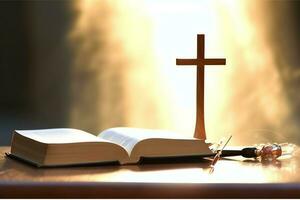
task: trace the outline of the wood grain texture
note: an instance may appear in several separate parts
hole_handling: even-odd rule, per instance
[[[272,163],[261,163],[251,159],[243,159],[239,157],[234,157],[230,159],[222,159],[217,163],[216,168],[213,174],[209,174],[209,169],[210,159],[177,161],[170,163],[153,164],[149,163],[141,165],[127,165],[123,166],[115,165],[101,165],[74,167],[46,168],[37,168],[15,160],[5,157],[4,153],[9,151],[9,147],[0,147],[0,198],[8,198],[12,197],[23,198],[93,198],[204,198],[277,198],[300,197],[300,176],[299,172],[300,160],[300,154],[298,150],[293,158],[282,159]]]

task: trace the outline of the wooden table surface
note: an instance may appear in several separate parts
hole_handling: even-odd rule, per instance
[[[297,149],[294,156],[280,159],[272,163],[262,163],[253,159],[244,159],[240,157],[232,157],[229,159],[223,159],[218,162],[214,172],[210,175],[209,170],[210,159],[184,161],[185,162],[133,165],[120,166],[116,165],[112,166],[106,165],[74,167],[46,168],[37,168],[7,157],[3,154],[10,151],[10,147],[0,147],[0,198],[19,197],[25,198],[44,197],[53,198],[57,197],[82,198],[96,197],[97,198],[120,198],[124,197],[135,198],[218,198],[267,198],[271,197],[280,198],[296,197],[300,198],[300,176],[299,172],[300,160],[300,154]]]

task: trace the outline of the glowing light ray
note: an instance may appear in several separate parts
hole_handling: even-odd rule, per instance
[[[194,130],[196,91],[195,68],[182,68],[176,67],[175,62],[177,56],[188,57],[195,54],[196,45],[194,39],[198,33],[206,33],[206,57],[227,57],[227,68],[212,67],[206,70],[205,101],[206,129],[209,140],[218,141],[225,133],[230,132],[234,134],[233,143],[239,142],[256,143],[265,136],[258,132],[250,134],[247,130],[260,129],[274,130],[272,134],[288,128],[284,123],[290,113],[289,106],[284,96],[283,89],[272,49],[267,41],[264,29],[266,27],[262,19],[271,13],[264,12],[263,4],[256,2],[240,1],[159,1],[145,0],[143,1],[119,1],[113,4],[107,1],[80,1],[78,5],[79,16],[71,33],[71,41],[76,44],[76,59],[73,77],[74,83],[74,95],[73,110],[71,116],[71,124],[82,125],[97,130],[117,125],[151,128],[164,128],[192,135]],[[256,16],[250,16],[249,9],[255,4]]]

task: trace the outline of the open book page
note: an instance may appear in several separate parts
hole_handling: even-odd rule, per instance
[[[127,162],[129,158],[127,151],[121,146],[83,131],[75,129],[63,128],[57,129],[24,130],[15,130],[12,140],[11,154],[17,157],[30,162],[38,166],[55,166],[62,165],[81,164],[119,161],[122,164]]]
[[[50,129],[30,130],[15,130],[18,134],[23,135],[23,136],[37,141],[42,143],[51,144],[63,144],[70,143],[91,142],[110,142],[108,141],[103,139],[95,136],[89,133],[77,129],[63,128],[59,128],[55,129]]]
[[[118,127],[116,128],[111,128],[106,130],[102,132],[98,135],[99,138],[107,140],[117,144],[125,148],[129,155],[130,155],[135,145],[141,141],[144,140],[152,138],[165,139],[170,139],[191,140],[197,140],[191,137],[186,137],[182,135],[173,132],[162,130],[145,129],[139,128]]]

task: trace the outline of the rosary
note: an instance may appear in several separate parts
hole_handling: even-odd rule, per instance
[[[285,143],[276,144],[278,143],[269,144],[271,143],[265,144],[260,144],[253,147],[249,147],[243,148],[240,150],[235,150],[225,149],[226,146],[229,142],[232,137],[231,135],[225,142],[222,140],[218,143],[210,146],[211,150],[215,153],[215,155],[210,166],[211,167],[211,171],[209,172],[213,172],[214,168],[214,167],[217,162],[221,157],[236,156],[242,156],[246,158],[251,158],[260,159],[262,163],[263,162],[271,162],[277,159],[278,157],[288,155],[292,155],[293,152],[295,148],[295,144]]]

